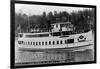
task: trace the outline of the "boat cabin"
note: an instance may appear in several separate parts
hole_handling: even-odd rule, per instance
[[[52,30],[52,32],[56,32],[65,31],[73,31],[74,29],[73,24],[72,26],[71,22],[60,22],[62,23],[57,23],[51,24]]]

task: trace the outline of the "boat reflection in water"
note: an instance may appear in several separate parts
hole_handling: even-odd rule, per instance
[[[53,63],[67,63],[67,62],[71,62],[74,61],[74,57],[75,57],[75,55],[74,52],[64,52],[64,51],[63,52],[32,52],[32,51],[20,51],[19,54],[16,56],[16,63],[18,65],[18,64],[32,64],[32,65],[35,65],[35,64],[48,64],[49,63],[49,64],[53,64]],[[18,58],[20,58],[18,59]],[[18,57],[17,57],[18,56]],[[17,61],[18,60],[18,61]]]

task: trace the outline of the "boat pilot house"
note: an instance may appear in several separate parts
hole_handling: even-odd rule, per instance
[[[51,24],[52,30],[52,32],[56,32],[63,31],[73,31],[73,24],[72,26],[71,22],[65,22],[63,23],[59,23]]]

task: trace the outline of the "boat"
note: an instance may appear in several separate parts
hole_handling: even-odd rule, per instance
[[[74,26],[70,23],[72,22],[60,22],[62,23],[57,23],[51,24],[51,28],[50,31],[46,32],[36,32],[32,33],[34,32],[26,33],[19,33],[18,36],[19,34],[18,41],[18,47],[23,50],[27,50],[40,51],[49,51],[64,50],[71,50],[73,51],[93,49],[94,42],[93,39],[92,34],[92,30],[86,30],[79,32],[81,31],[76,32]]]

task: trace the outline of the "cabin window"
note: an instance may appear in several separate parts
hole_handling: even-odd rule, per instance
[[[42,45],[44,45],[44,42],[42,42]]]
[[[74,43],[74,39],[69,39],[68,38],[67,43]]]
[[[41,42],[39,42],[39,45],[41,45]]]
[[[22,41],[18,41],[19,44],[25,43]]]
[[[36,42],[36,45],[38,45],[38,42]]]
[[[29,43],[32,45],[32,42]]]
[[[52,36],[60,36],[60,32],[54,32],[56,33],[52,33]]]
[[[57,44],[59,44],[59,41],[57,41]]]
[[[45,45],[47,45],[47,42],[45,42]]]
[[[64,32],[66,31],[60,33],[63,35],[68,35],[75,34],[73,33],[75,32],[71,31]]]
[[[30,43],[31,42],[28,42],[28,46]]]
[[[27,35],[25,36],[29,38],[34,37],[39,37],[36,35]]]
[[[62,35],[68,35],[68,32],[62,32]]]
[[[48,34],[40,34],[39,37],[48,37],[50,35]]]
[[[51,45],[51,41],[49,41],[49,45]]]
[[[61,44],[64,42],[61,40],[60,43]]]
[[[48,34],[39,34],[35,35],[26,35],[26,37],[30,38],[35,37],[33,38],[38,37],[48,37],[50,35]]]
[[[53,41],[53,46],[55,43],[55,41]]]

